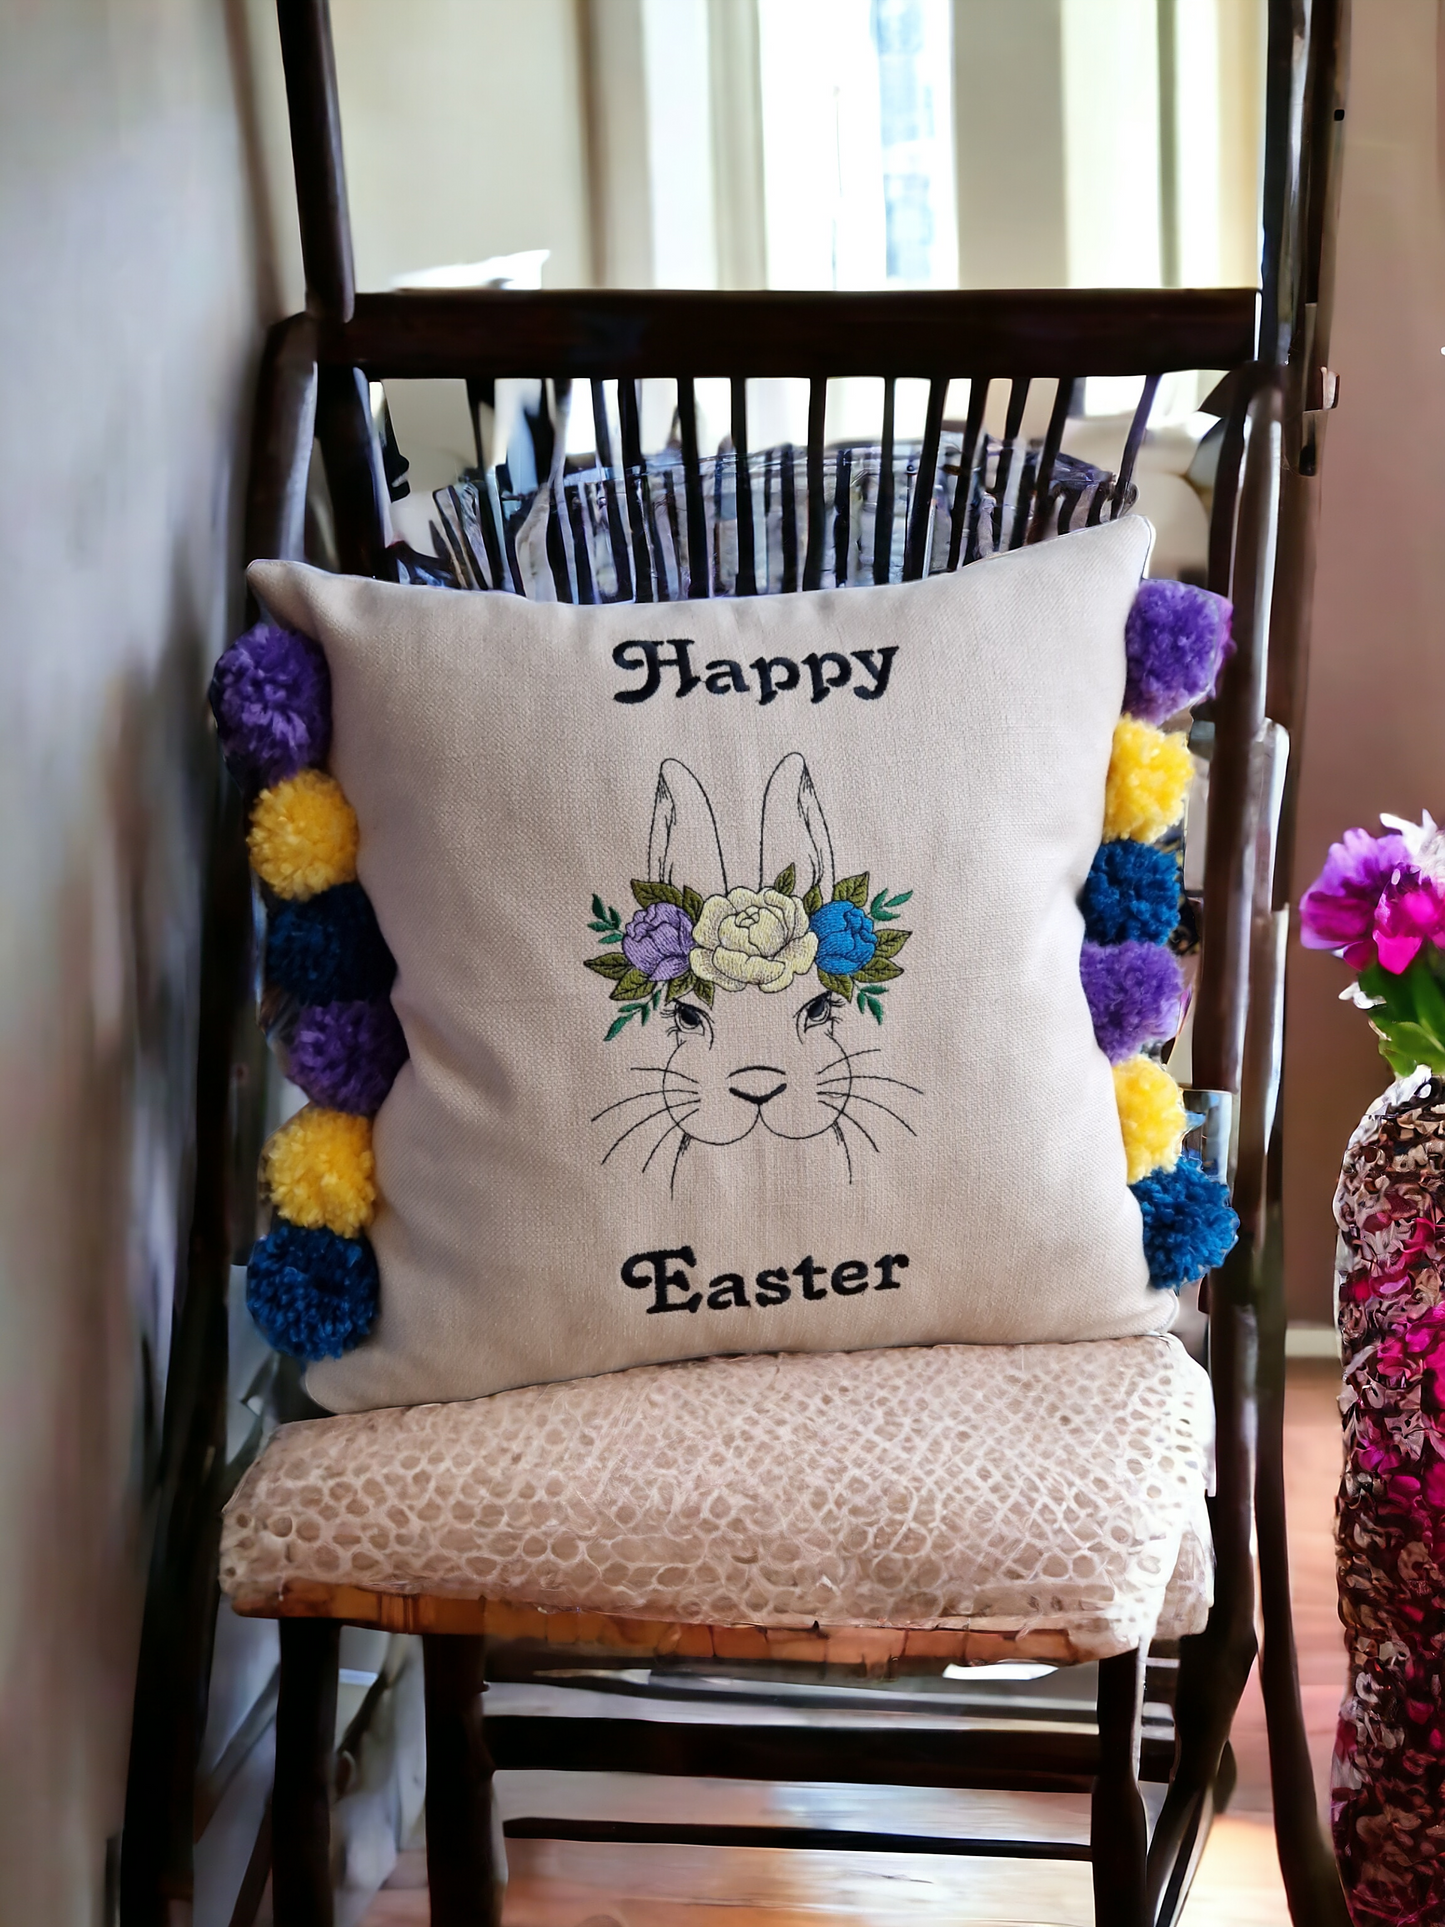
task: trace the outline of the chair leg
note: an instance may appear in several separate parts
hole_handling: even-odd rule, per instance
[[[498,1927],[506,1871],[493,1814],[493,1765],[484,1738],[482,1702],[485,1641],[481,1636],[423,1635],[427,1761],[426,1838],[432,1927]]]
[[[333,1903],[330,1862],[330,1806],[338,1676],[340,1625],[329,1620],[280,1620],[280,1679],[276,1723],[276,1757],[272,1811],[272,1888],[274,1927],[333,1927]]]
[[[1146,1653],[1143,1648],[1100,1662],[1098,1695],[1099,1759],[1091,1805],[1091,1845],[1096,1927],[1150,1927],[1147,1888],[1147,1818],[1139,1787],[1138,1768]]]

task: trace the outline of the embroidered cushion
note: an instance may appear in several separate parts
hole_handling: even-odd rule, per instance
[[[276,1152],[270,1186],[300,1241],[334,1220],[338,1184],[364,1199],[379,1273],[379,1315],[365,1344],[311,1367],[309,1388],[333,1410],[476,1397],[500,1389],[709,1354],[1105,1338],[1164,1328],[1175,1301],[1150,1285],[1108,1060],[1096,1043],[1080,974],[1080,892],[1101,839],[1111,745],[1125,689],[1124,624],[1149,550],[1148,524],[1128,519],[916,584],[802,596],[579,609],[329,576],[294,564],[255,564],[250,581],[272,616],[320,643],[331,682],[331,786],[307,769],[306,836],[351,864],[334,892],[368,898],[397,970],[390,996],[409,1051],[366,1146],[312,1119],[301,1182]],[[313,960],[306,864],[272,825],[268,877],[298,900],[279,906],[271,937]]]

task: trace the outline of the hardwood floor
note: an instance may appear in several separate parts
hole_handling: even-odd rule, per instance
[[[927,1855],[879,1855],[512,1840],[505,1927],[861,1927],[928,1927],[1091,1927],[1090,1873],[1087,1864]],[[539,1811],[588,1818],[788,1823],[1017,1839],[1087,1837],[1087,1799],[842,1786],[782,1786],[578,1775],[499,1775],[504,1817]],[[1343,1677],[1343,1647],[1334,1602],[1332,1523],[1340,1456],[1336,1369],[1325,1361],[1299,1361],[1291,1366],[1286,1418],[1292,1576],[1303,1686],[1321,1808],[1326,1805],[1328,1765]],[[1240,1780],[1230,1812],[1215,1825],[1185,1916],[1185,1927],[1289,1927],[1270,1823],[1268,1760],[1258,1686],[1252,1681],[1234,1728]],[[419,1927],[428,1920],[423,1852],[407,1852],[365,1917],[364,1927]]]

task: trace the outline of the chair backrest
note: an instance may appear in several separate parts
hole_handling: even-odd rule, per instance
[[[1055,384],[1047,428],[1027,475],[1029,499],[1011,522],[1012,540],[1038,539],[1049,525],[1028,510],[1046,501],[1072,401],[1088,376],[1140,377],[1142,388],[1112,487],[1096,496],[1095,519],[1122,511],[1160,377],[1173,371],[1224,371],[1208,403],[1223,417],[1210,520],[1208,586],[1233,598],[1235,650],[1215,701],[1191,1080],[1237,1106],[1236,1200],[1246,1231],[1210,1320],[1219,1429],[1218,1596],[1239,1637],[1252,1637],[1253,1310],[1248,1276],[1262,1237],[1265,1159],[1279,1035],[1272,989],[1248,1029],[1251,978],[1279,952],[1269,923],[1273,849],[1285,740],[1265,716],[1266,664],[1280,463],[1278,374],[1256,351],[1258,295],[1254,289],[790,293],[420,291],[356,294],[327,0],[279,0],[309,309],[272,330],[260,378],[246,544],[249,555],[303,556],[307,478],[314,440],[325,459],[340,566],[355,573],[392,574],[385,542],[387,483],[367,385],[390,378],[465,378],[473,387],[509,376],[591,384],[601,460],[632,511],[626,536],[640,593],[648,593],[646,551],[627,492],[641,465],[639,382],[675,382],[685,519],[700,550],[705,506],[694,384],[706,377],[730,382],[733,449],[748,451],[748,380],[787,377],[810,384],[805,464],[806,526],[798,588],[818,585],[826,544],[825,423],[828,381],[857,375],[882,379],[881,455],[890,451],[896,382],[925,379],[929,396],[904,547],[903,575],[924,573],[949,383],[970,383],[952,487],[976,476],[990,384],[1008,385],[999,463],[1013,462],[1032,384]],[[611,463],[602,432],[612,413],[603,385],[614,383],[622,459]],[[709,572],[697,570],[688,593],[709,593]]]

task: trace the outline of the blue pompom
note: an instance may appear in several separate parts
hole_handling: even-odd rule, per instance
[[[269,1235],[254,1245],[248,1266],[247,1305],[253,1319],[274,1349],[309,1362],[341,1355],[358,1345],[371,1331],[378,1304],[378,1268],[373,1250],[367,1238],[346,1239],[328,1230],[306,1228],[278,1219]]]
[[[1177,1290],[1222,1263],[1235,1243],[1240,1223],[1230,1204],[1227,1185],[1206,1173],[1196,1159],[1183,1156],[1172,1170],[1153,1172],[1130,1187],[1142,1213],[1144,1247],[1153,1287]]]
[[[368,897],[359,884],[346,882],[306,900],[284,904],[269,922],[266,950],[266,980],[308,1005],[386,997],[395,976],[395,963],[381,933]]]
[[[1080,897],[1087,940],[1098,945],[1134,941],[1159,944],[1167,942],[1178,924],[1180,881],[1178,860],[1173,853],[1128,838],[1103,843],[1095,857]]]

